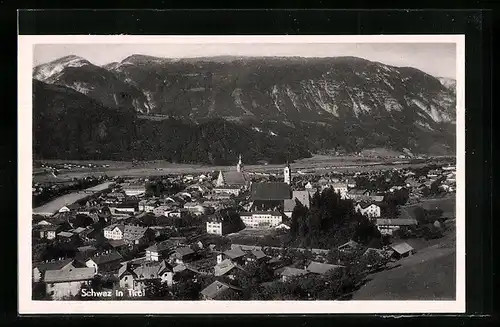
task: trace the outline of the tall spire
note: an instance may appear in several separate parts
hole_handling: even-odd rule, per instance
[[[287,159],[286,165],[283,170],[284,174],[284,182],[288,184],[292,183],[291,182],[291,171],[290,166],[288,161]]]
[[[241,172],[243,168],[242,157],[240,153],[239,158],[239,160],[237,166],[237,171],[240,172]]]

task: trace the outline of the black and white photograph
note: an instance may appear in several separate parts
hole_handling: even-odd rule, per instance
[[[19,36],[19,197],[25,200],[19,207],[20,306],[28,313],[204,313],[247,313],[460,312],[465,310],[465,200],[464,38],[460,35],[320,36]]]

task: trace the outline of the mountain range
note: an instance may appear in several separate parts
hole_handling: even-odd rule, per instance
[[[248,162],[264,161],[277,162],[305,157],[317,152],[330,149],[352,152],[378,147],[401,151],[408,148],[412,153],[451,154],[455,152],[455,80],[447,78],[435,77],[411,67],[395,67],[354,57],[312,58],[288,57],[233,57],[229,56],[183,59],[160,58],[142,55],[132,55],[119,62],[98,66],[81,57],[69,56],[35,67],[33,71],[34,87],[35,145],[35,155],[41,158],[162,159],[181,162],[232,163],[241,151]],[[57,133],[56,125],[66,123],[67,132],[75,138],[53,138],[52,133]]]

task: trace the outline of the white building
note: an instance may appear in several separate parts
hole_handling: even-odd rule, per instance
[[[343,183],[334,183],[330,185],[334,190],[335,192],[340,194],[342,200],[343,199],[347,199],[348,187],[348,185]]]
[[[363,208],[359,202],[355,207],[355,212],[359,213],[369,218],[379,218],[381,215],[381,207],[375,204],[371,204],[367,207]]]
[[[254,212],[245,212],[240,214],[240,217],[245,225],[246,226],[251,228],[264,227],[273,227],[277,226],[282,223],[282,214],[276,211],[256,211]]]
[[[123,224],[122,226],[116,225],[112,225],[108,226],[103,229],[104,233],[104,237],[107,239],[114,240],[119,240],[123,239]]]
[[[208,234],[223,235],[223,223],[220,221],[208,221],[206,224],[206,230]]]

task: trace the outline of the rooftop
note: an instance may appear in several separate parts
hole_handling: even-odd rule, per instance
[[[214,281],[214,282],[201,291],[201,294],[206,297],[210,299],[215,299],[222,294],[229,290],[240,291],[241,291],[241,289],[237,287],[218,281]]]
[[[343,268],[345,266],[328,264],[317,262],[311,262],[307,268],[305,269],[309,272],[319,274],[324,274],[332,270]]]
[[[73,259],[69,258],[65,259],[64,259],[51,262],[44,262],[40,263],[34,267],[36,268],[41,272],[48,270],[58,270],[64,267],[73,262]]]
[[[123,259],[123,258],[118,252],[112,251],[111,252],[99,254],[96,254],[90,258],[93,261],[98,265],[102,264],[106,264],[106,263],[118,261]]]
[[[227,172],[222,172],[222,174],[224,181],[224,185],[238,186],[242,186],[246,184],[247,182],[246,178],[244,174],[244,173],[236,171],[225,171]]]
[[[44,280],[46,283],[69,282],[74,281],[89,280],[93,278],[95,274],[94,268],[88,267],[83,268],[74,268],[59,270],[47,270],[45,273]]]
[[[390,249],[392,249],[399,254],[403,254],[409,252],[413,250],[413,246],[412,248],[408,243],[404,242],[394,245],[389,246],[392,248]]]
[[[285,267],[281,273],[282,276],[298,276],[307,274],[308,272],[307,270],[295,268],[293,267]]]

